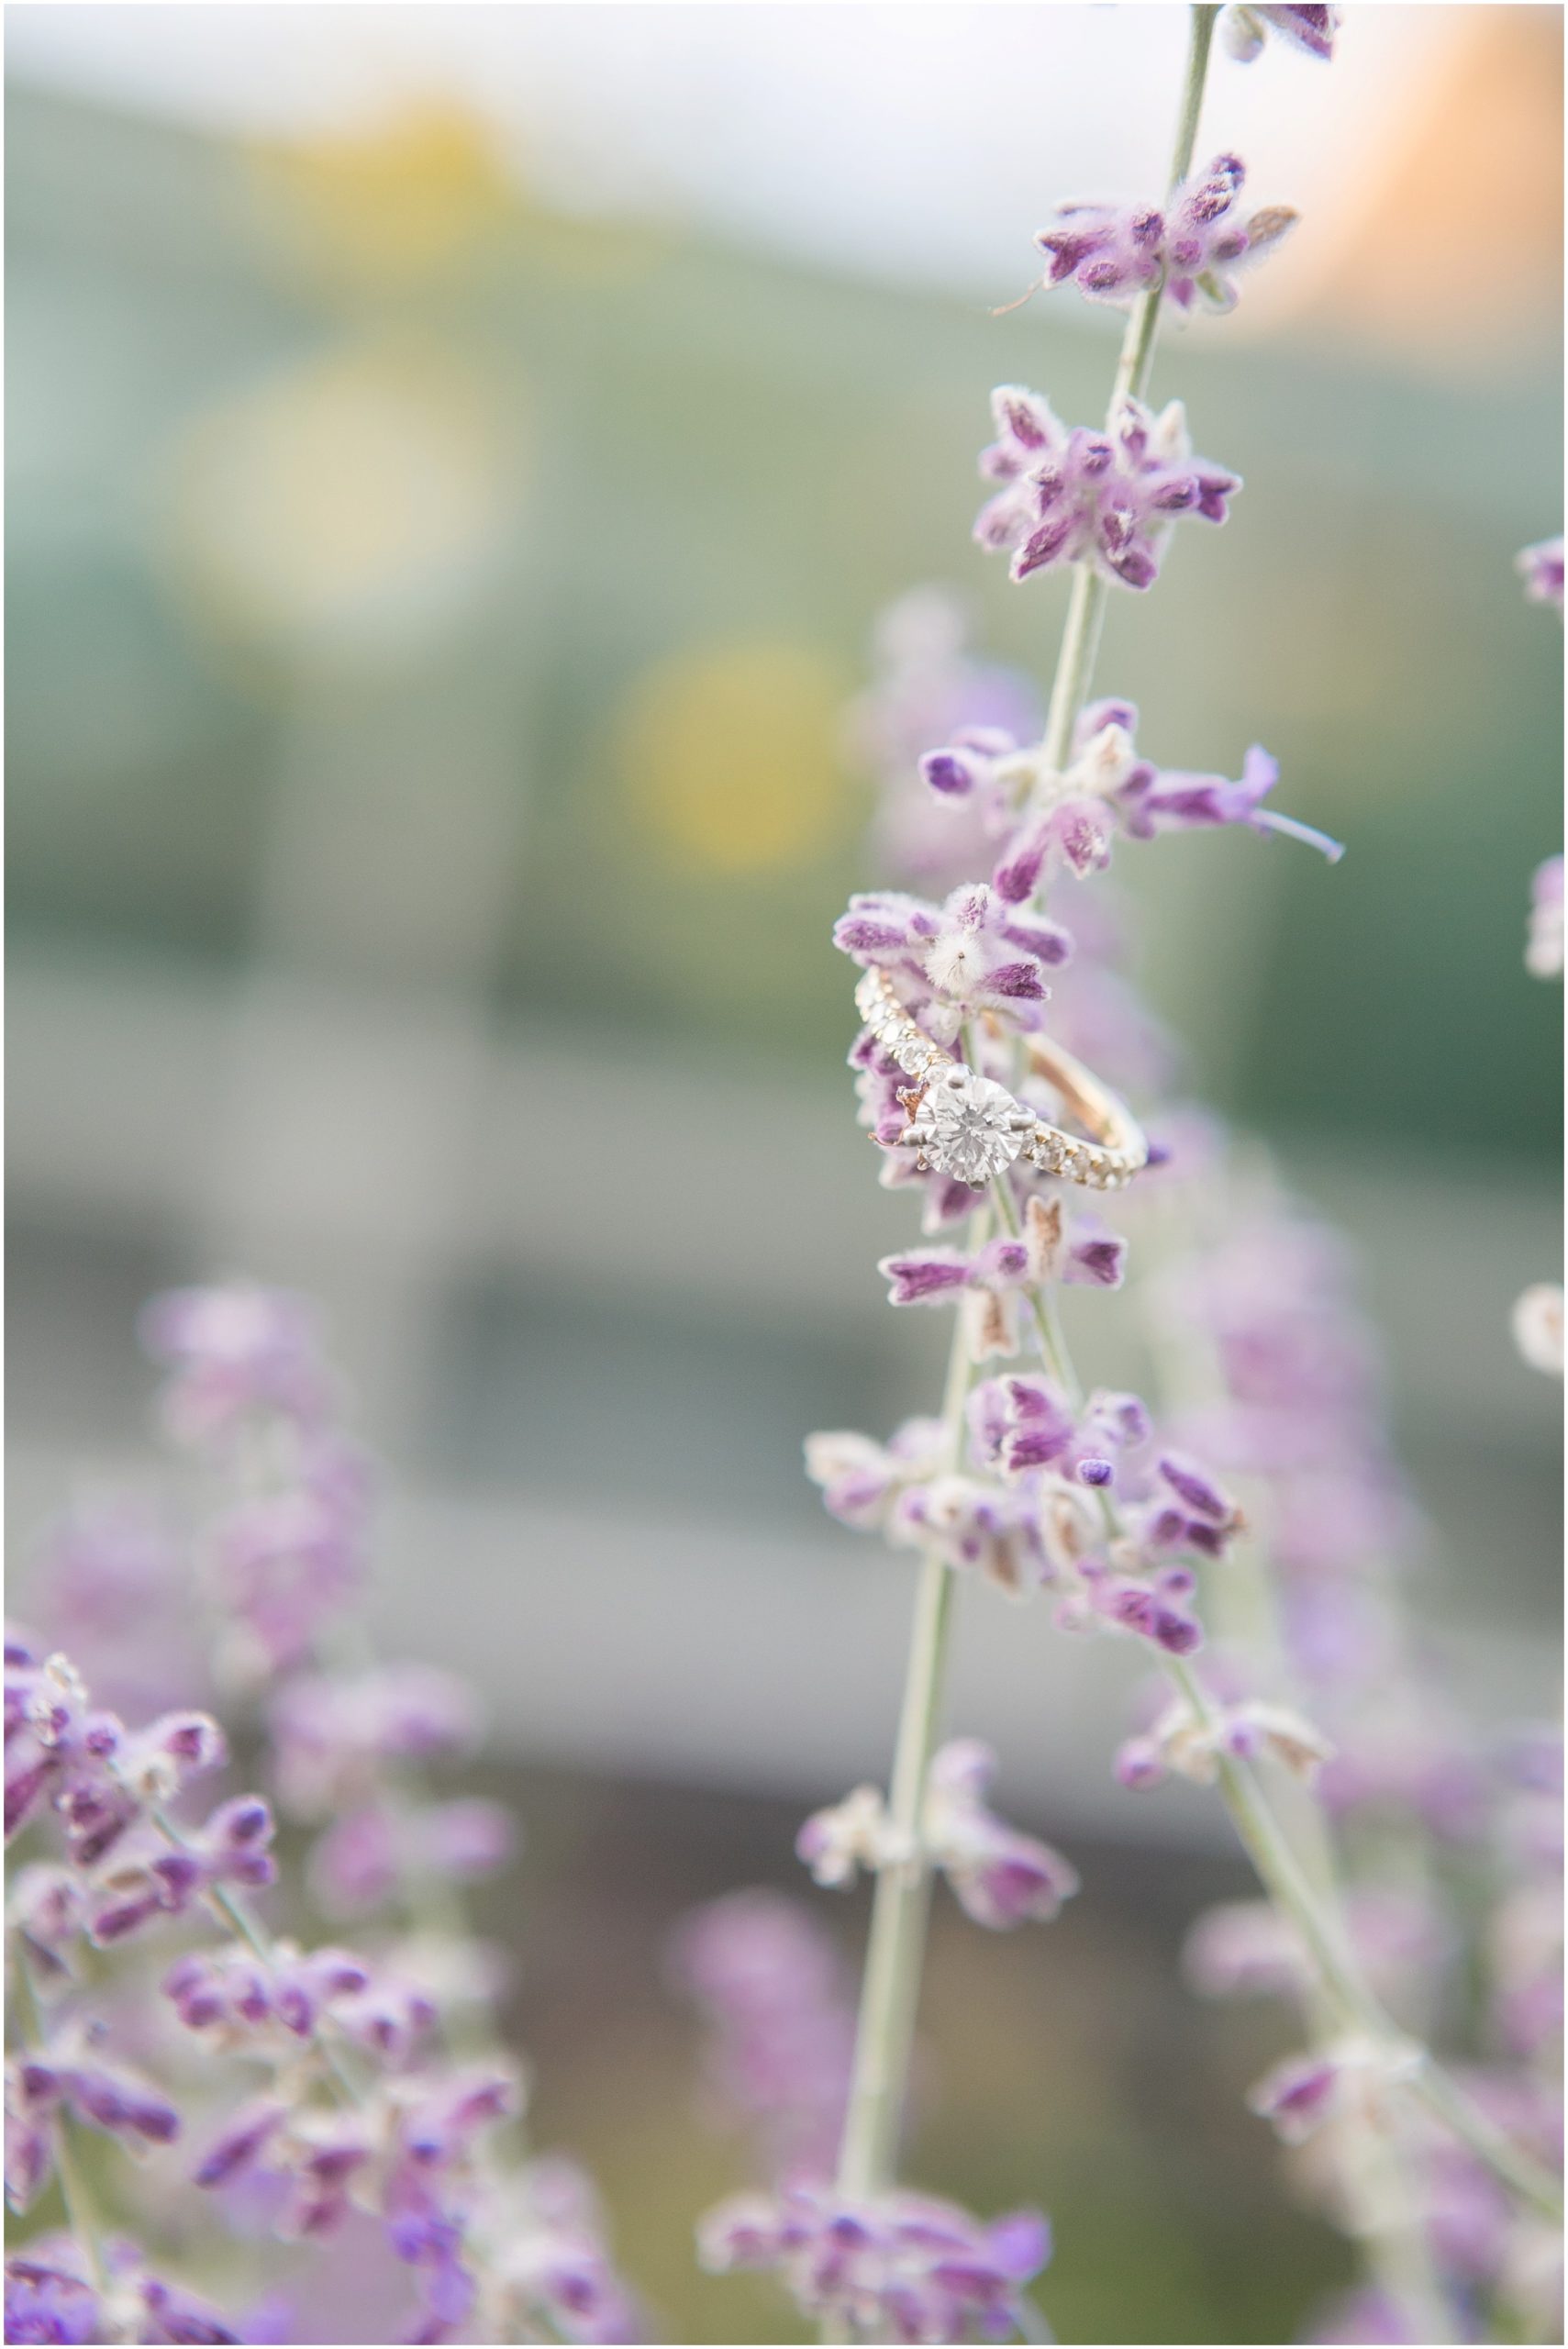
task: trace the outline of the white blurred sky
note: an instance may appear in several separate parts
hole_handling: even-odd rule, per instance
[[[1014,5],[14,5],[6,11],[7,75],[16,80],[200,124],[250,130],[316,129],[373,119],[417,97],[453,94],[494,117],[539,191],[575,210],[651,211],[836,270],[942,285],[994,301],[1021,290],[1031,272],[1029,235],[1059,194],[1152,194],[1162,182],[1185,33],[1184,6]],[[1335,220],[1364,194],[1363,160],[1451,67],[1467,8],[1354,0],[1331,68],[1273,45],[1250,68],[1216,58],[1198,154],[1234,146],[1251,162],[1255,195],[1295,203],[1307,215],[1291,276],[1299,300],[1334,244]]]

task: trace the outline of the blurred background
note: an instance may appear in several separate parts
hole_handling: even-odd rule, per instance
[[[684,1904],[739,1881],[790,1883],[799,1814],[886,1765],[906,1620],[908,1568],[832,1528],[798,1466],[809,1428],[889,1425],[932,1396],[940,1327],[886,1314],[873,1259],[912,1235],[908,1204],[876,1188],[842,1063],[854,1019],[828,929],[849,889],[876,881],[842,720],[879,607],[917,582],[951,583],[989,652],[1048,676],[1064,586],[1014,588],[968,540],[991,384],[1032,382],[1072,420],[1102,411],[1119,321],[1059,295],[995,317],[1035,273],[1030,237],[1060,194],[1147,194],[1162,177],[1184,27],[1180,8],[768,6],[14,7],[7,12],[10,1507],[19,1612],[30,1542],[72,1491],[146,1474],[147,1381],[131,1320],[152,1288],[235,1272],[319,1294],[387,1477],[382,1631],[481,1680],[534,1841],[496,1925],[524,1947],[518,2027],[540,2062],[542,2126],[599,2165],[624,2251],[675,2339],[791,2338],[768,2292],[693,2278],[688,2221],[737,2172],[691,2110],[691,2031],[660,1979],[662,1940]],[[1282,759],[1281,805],[1349,841],[1339,869],[1240,837],[1182,839],[1122,857],[1141,975],[1200,1092],[1273,1145],[1294,1184],[1349,1229],[1387,1346],[1396,1431],[1433,1529],[1424,1567],[1441,1637],[1479,1708],[1555,1709],[1558,1396],[1512,1356],[1508,1305],[1559,1265],[1560,996],[1521,967],[1529,870],[1561,844],[1562,635],[1521,597],[1513,551],[1561,528],[1562,14],[1556,7],[1353,6],[1332,69],[1279,50],[1213,72],[1199,153],[1240,148],[1255,194],[1306,217],[1230,322],[1169,335],[1154,391],[1185,397],[1197,445],[1249,481],[1225,532],[1182,534],[1156,596],[1115,599],[1100,679],[1140,701],[1151,756],[1230,774],[1258,739]],[[1094,1888],[1049,1938],[999,1943],[940,1919],[917,2175],[983,2207],[1043,2198],[1064,2245],[1046,2299],[1064,2338],[1277,2340],[1341,2252],[1284,2201],[1237,2100],[1267,2032],[1188,2008],[1169,1979],[1183,1921],[1239,1878],[1202,1807],[1121,1796],[1107,1776],[1131,1665],[972,1594],[962,1612],[952,1718],[1003,1748],[1005,1806],[1069,1845]]]

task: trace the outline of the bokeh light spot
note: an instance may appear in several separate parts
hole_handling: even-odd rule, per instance
[[[254,145],[250,155],[263,228],[295,270],[310,278],[386,290],[441,273],[505,220],[516,206],[518,191],[495,125],[462,104],[435,98],[419,101],[375,123],[328,135]]]
[[[495,388],[451,354],[414,341],[354,345],[283,373],[196,418],[175,451],[170,501],[177,581],[209,629],[223,636],[328,656],[402,651],[462,614],[497,556],[517,486],[520,451],[511,392],[504,428]]]
[[[641,673],[620,714],[617,729],[617,762],[627,795],[646,829],[673,863],[734,875],[803,865],[818,857],[834,841],[845,819],[848,793],[838,749],[844,684],[835,665],[806,646],[782,640],[752,640],[690,648]]]

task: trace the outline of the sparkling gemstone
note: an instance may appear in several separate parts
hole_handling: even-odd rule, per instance
[[[920,1112],[933,1130],[923,1153],[932,1167],[965,1183],[980,1186],[1000,1174],[1018,1156],[1024,1136],[1012,1127],[1018,1106],[1000,1084],[957,1070],[931,1087]]]

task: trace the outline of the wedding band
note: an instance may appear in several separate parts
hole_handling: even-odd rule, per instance
[[[916,1084],[899,1097],[910,1117],[899,1144],[917,1147],[920,1171],[939,1171],[981,1188],[1019,1158],[1059,1178],[1099,1189],[1121,1188],[1148,1163],[1148,1142],[1137,1120],[1116,1095],[1062,1047],[1040,1039],[1025,1040],[1031,1069],[1053,1087],[1070,1115],[1085,1128],[1088,1138],[1065,1132],[931,1041],[906,1011],[885,973],[865,970],[856,990],[856,1006],[874,1037]]]

